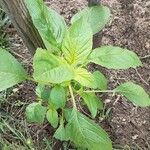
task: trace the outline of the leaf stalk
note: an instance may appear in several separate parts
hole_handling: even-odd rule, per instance
[[[77,108],[74,96],[72,87],[70,86],[72,85],[69,85],[69,89],[72,100],[73,106],[76,110]]]

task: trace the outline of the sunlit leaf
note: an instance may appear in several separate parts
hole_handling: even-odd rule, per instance
[[[119,47],[109,46],[103,46],[99,48],[96,48],[91,54],[89,60],[92,62],[107,68],[112,69],[126,69],[131,68],[129,67],[135,68],[142,65],[141,61],[140,60],[137,55],[133,52],[126,49],[123,49]]]
[[[64,54],[65,59],[71,64],[82,64],[90,53],[92,49],[92,33],[91,29],[89,25],[85,20],[85,19],[82,18],[77,21],[78,22],[73,23],[71,27],[68,30],[63,41],[62,48],[62,50]]]
[[[36,53],[34,57],[33,64],[34,72],[33,76],[36,81],[42,84],[55,83],[61,83],[65,81],[69,81],[74,78],[74,72],[72,68],[66,63],[65,62],[63,59],[52,54],[48,51],[40,49],[37,49]]]
[[[75,76],[74,80],[75,80],[81,84],[83,86],[95,89],[99,89],[103,90],[107,89],[107,82],[108,82],[106,78],[103,74],[98,71],[94,72],[93,74],[86,70],[87,69],[82,68],[78,68],[76,69],[75,70]]]
[[[98,87],[96,82],[95,78],[92,73],[88,72],[86,69],[82,68],[77,68],[75,71],[75,78],[73,78],[83,86],[87,87],[94,88],[94,89]]]

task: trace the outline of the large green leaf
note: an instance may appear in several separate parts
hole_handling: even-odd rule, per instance
[[[103,104],[101,100],[93,93],[83,93],[79,95],[83,98],[83,99],[85,103],[88,107],[91,113],[93,118],[95,118],[97,114],[97,112],[100,108],[102,111],[103,107]]]
[[[123,84],[122,84],[115,89],[116,92],[118,92],[126,97],[129,101],[133,102],[136,106],[147,107],[145,106],[150,106],[150,98],[148,94],[146,93],[142,87],[131,82],[127,82]]]
[[[58,120],[59,122],[58,114],[56,110],[57,109],[51,108],[47,111],[47,115],[46,116],[49,123],[55,128],[58,126]]]
[[[41,124],[45,121],[44,120],[46,113],[46,108],[40,104],[35,102],[29,105],[28,106],[26,109],[26,113],[27,121],[32,123],[32,122]]]
[[[26,72],[25,71],[19,62],[9,53],[5,50],[1,48],[0,49],[0,91],[2,91],[8,88],[25,80],[27,76]]]
[[[55,56],[48,51],[40,49],[37,49],[36,53],[34,57],[33,64],[34,72],[33,76],[36,81],[40,83],[46,83],[44,84],[53,83],[61,83],[65,81],[68,81],[74,78],[74,72],[72,68],[66,63],[65,63],[63,59]]]
[[[137,55],[133,52],[126,49],[123,49],[119,47],[109,46],[103,46],[99,48],[96,48],[91,54],[89,60],[94,63],[98,64],[104,67],[111,69],[127,69],[131,67],[133,67],[134,68],[142,65],[140,60]]]
[[[55,107],[58,108],[63,108],[65,105],[67,99],[66,92],[64,88],[65,87],[63,87],[60,85],[56,85],[56,86],[52,88],[50,95],[50,101],[53,105],[54,104]]]
[[[90,150],[112,150],[112,146],[111,141],[108,136],[106,132],[100,127],[97,125],[92,121],[85,116],[78,112],[76,111],[78,110],[73,109],[71,115],[69,110],[68,114],[66,114],[66,118],[68,122],[67,126],[66,124],[66,129],[67,135],[72,142],[74,142],[77,147],[86,148]]]
[[[95,71],[93,74],[97,84],[97,87],[102,90],[106,90],[107,88],[108,81],[104,75],[99,71]]]
[[[92,73],[88,72],[86,69],[82,68],[77,68],[75,71],[75,78],[73,78],[83,86],[96,89],[97,88],[97,84],[95,78]]]
[[[69,29],[64,38],[62,46],[62,50],[67,61],[71,64],[82,64],[90,53],[91,53],[92,47],[92,33],[91,29],[89,25],[84,18],[82,18],[80,19],[74,23],[73,24]]]
[[[53,10],[49,8],[44,4],[43,0],[26,0],[27,7],[32,18],[32,20],[35,26],[38,30],[44,42],[47,49],[52,50],[54,50],[50,48],[55,48],[57,49],[61,47],[62,41],[64,37],[64,35],[66,31],[66,25],[64,20],[62,16],[61,16],[56,12]]]
[[[88,23],[90,24],[93,32],[93,34],[95,34],[101,30],[103,29],[103,28],[109,20],[110,18],[110,12],[109,8],[101,5],[102,6],[96,6],[84,8],[83,10],[76,14],[75,14],[71,20],[72,24],[73,23],[82,17],[86,18]]]

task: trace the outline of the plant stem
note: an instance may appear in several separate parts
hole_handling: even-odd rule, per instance
[[[69,85],[69,89],[72,100],[73,104],[73,107],[77,109],[76,103],[75,100],[73,93],[73,91],[71,85]]]
[[[88,90],[83,92],[87,93],[115,93],[117,91],[111,90]]]
[[[31,81],[36,82],[32,77],[29,76],[28,75],[26,79]]]

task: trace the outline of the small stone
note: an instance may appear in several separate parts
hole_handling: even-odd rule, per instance
[[[15,88],[11,91],[13,91],[13,93],[15,93],[20,89],[17,88]]]
[[[110,103],[112,101],[109,99],[107,99],[103,102],[105,102],[105,104]]]
[[[131,139],[136,140],[138,136],[138,135],[137,134],[131,137],[133,138]]]
[[[121,120],[124,122],[127,120],[124,118]]]
[[[148,42],[145,43],[145,48],[148,49],[150,48],[150,43]]]

